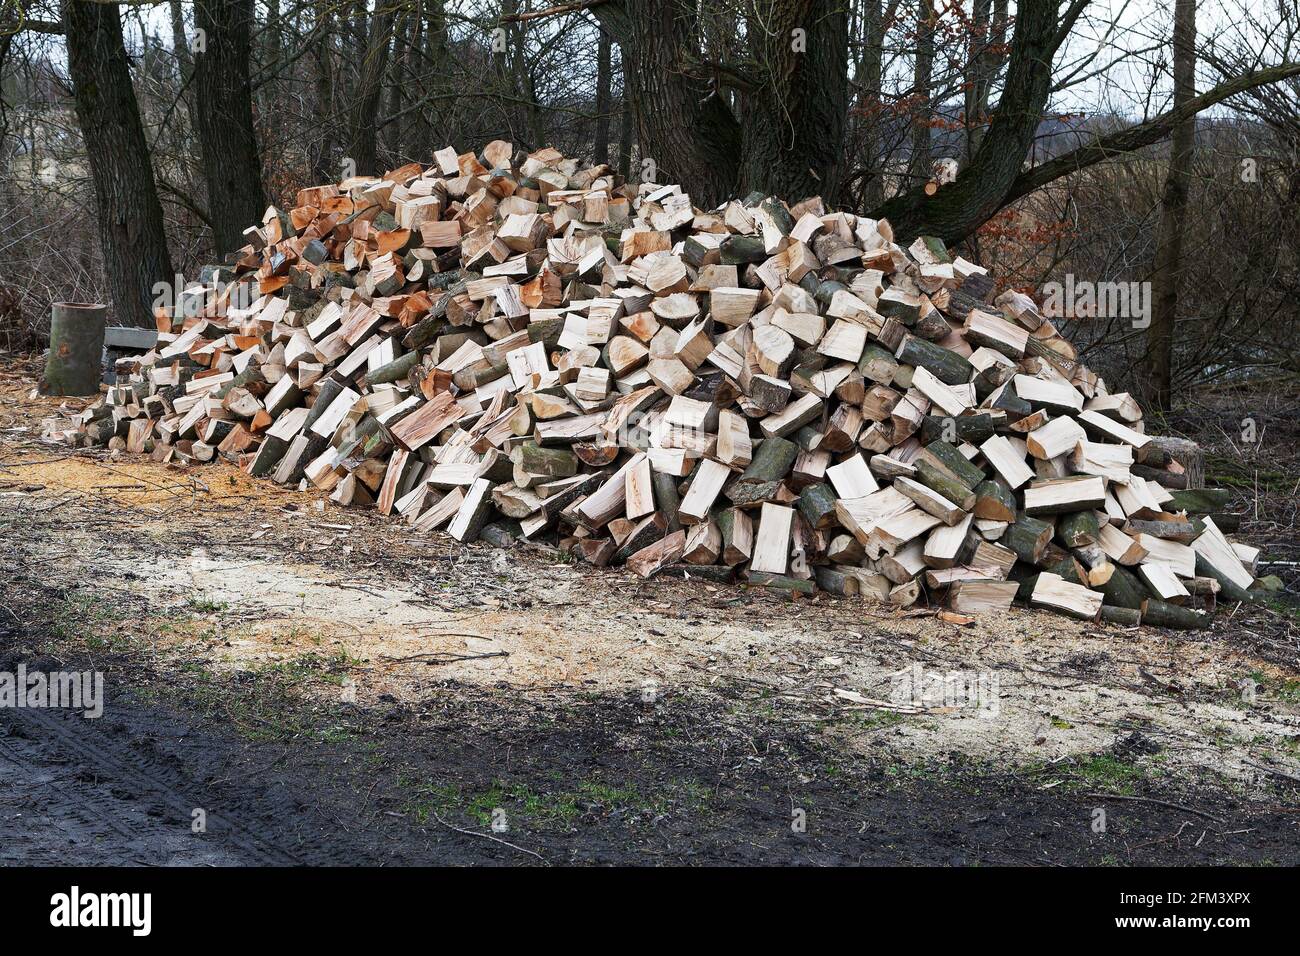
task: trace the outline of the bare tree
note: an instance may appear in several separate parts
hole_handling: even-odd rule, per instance
[[[171,279],[173,273],[150,157],[129,72],[118,5],[64,0],[61,11],[76,113],[86,148],[86,156],[94,186],[104,264],[118,322],[147,327],[153,325],[152,306],[154,284]]]
[[[609,160],[609,145],[612,75],[611,61],[612,41],[608,34],[602,29],[598,45],[597,62],[596,99],[595,101],[596,119],[592,158],[596,164],[606,164]]]
[[[378,113],[383,91],[382,81],[386,70],[396,11],[396,6],[382,4],[371,19],[356,89],[353,91],[348,156],[354,161],[357,174],[373,175],[378,173]]]
[[[195,5],[195,23],[203,39],[194,56],[195,113],[208,199],[208,216],[214,230],[214,245],[218,253],[231,252],[243,244],[243,230],[259,220],[266,205],[262,182],[262,169],[253,121],[250,69],[250,39],[254,16],[254,0],[203,0]]]
[[[919,0],[916,24],[917,46],[914,61],[913,96],[918,104],[913,115],[909,175],[913,183],[928,181],[931,174],[931,118],[930,105],[932,93],[932,73],[935,50],[935,33],[936,15],[933,0]]]
[[[1161,212],[1152,282],[1152,312],[1148,335],[1146,392],[1156,407],[1164,412],[1170,409],[1172,400],[1172,348],[1183,266],[1183,238],[1185,233],[1196,126],[1195,116],[1189,116],[1174,125],[1172,151],[1161,204]],[[1196,36],[1196,0],[1176,0],[1173,36],[1174,105],[1184,107],[1195,98]]]

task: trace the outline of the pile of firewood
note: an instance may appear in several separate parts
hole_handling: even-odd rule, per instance
[[[233,263],[209,269],[159,316],[159,343],[144,357],[120,360],[116,385],[79,419],[74,438],[182,463],[228,458],[258,477],[326,490],[339,505],[373,504],[425,533],[444,527],[458,541],[550,538],[594,565],[621,564],[646,577],[664,569],[791,590],[868,596],[906,607],[924,598],[963,613],[1007,608],[1015,598],[1084,618],[1198,628],[1218,599],[1248,600],[1255,552],[1223,537],[1225,494],[1197,489],[1195,446],[1146,436],[1137,402],[1109,391],[1024,293],[996,293],[988,273],[927,237],[900,248],[887,222],[759,196],[700,211],[679,187],[624,183],[606,166],[584,168],[549,148],[525,156],[497,141],[478,154],[439,150],[435,163],[301,190],[291,210],[269,209]]]

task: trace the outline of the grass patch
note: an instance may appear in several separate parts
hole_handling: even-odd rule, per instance
[[[203,597],[193,597],[188,599],[185,606],[192,614],[211,614],[227,610],[229,606],[228,602],[216,601],[205,596]]]
[[[1273,612],[1296,623],[1300,623],[1300,603],[1275,594],[1264,597],[1263,605]]]
[[[360,738],[356,728],[328,709],[310,703],[292,693],[293,683],[275,672],[270,679],[262,679],[254,672],[251,682],[212,671],[204,663],[191,661],[179,664],[174,678],[153,685],[158,699],[228,724],[234,733],[249,742],[284,742],[290,740],[308,740],[326,744],[341,744],[355,741]]]
[[[1098,754],[1087,758],[1073,769],[1081,785],[1093,790],[1131,796],[1137,784],[1147,781],[1149,775],[1140,765],[1120,759],[1112,754]]]
[[[1295,477],[1281,471],[1260,467],[1253,461],[1230,456],[1207,454],[1204,460],[1208,485],[1251,491],[1258,490],[1273,493],[1289,492],[1294,485]]]
[[[867,730],[887,729],[905,723],[910,715],[894,711],[879,709],[857,713],[852,716],[851,721],[862,729]]]
[[[287,660],[264,664],[254,671],[257,675],[281,679],[290,684],[303,684],[315,681],[321,681],[337,686],[342,686],[349,669],[358,665],[360,660],[351,656],[343,649],[332,654],[325,655],[309,652]]]
[[[568,827],[586,813],[605,815],[617,812],[641,814],[666,814],[677,804],[691,811],[702,809],[713,796],[708,789],[692,781],[680,783],[672,795],[647,796],[634,785],[621,785],[593,779],[579,781],[576,786],[551,790],[539,790],[526,783],[495,780],[489,787],[479,790],[468,789],[457,783],[432,784],[401,776],[398,784],[412,791],[405,810],[422,824],[437,816],[456,815],[484,827],[491,827],[495,818],[504,819],[507,825],[519,819],[538,827]]]
[[[49,650],[56,653],[79,647],[89,652],[122,652],[130,649],[135,643],[135,637],[123,629],[125,615],[120,613],[111,602],[98,599],[88,594],[71,594],[51,607],[51,621],[49,631],[50,643]]]

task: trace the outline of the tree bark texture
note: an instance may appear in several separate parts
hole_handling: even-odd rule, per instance
[[[194,56],[195,101],[203,169],[207,185],[208,213],[214,229],[214,245],[219,253],[229,253],[243,245],[243,229],[260,221],[266,204],[259,151],[254,127],[250,73],[251,31],[254,18],[254,0],[206,0],[195,5],[195,26],[204,32],[204,43]]]
[[[600,34],[597,55],[596,115],[592,160],[596,164],[607,164],[609,160],[609,141],[611,120],[610,113],[612,106],[612,41],[608,33],[602,30]]]
[[[1183,262],[1183,241],[1186,228],[1188,197],[1191,182],[1196,120],[1193,114],[1174,126],[1170,163],[1163,193],[1152,284],[1152,314],[1147,336],[1147,374],[1145,378],[1149,401],[1162,411],[1169,411],[1172,399],[1173,343]],[[1174,107],[1189,103],[1195,96],[1196,0],[1176,0],[1173,37]]]
[[[95,190],[99,234],[116,320],[123,325],[153,327],[152,305],[154,283],[171,280],[173,273],[148,147],[130,77],[118,5],[63,0],[62,13],[75,109],[86,147],[87,160]]]
[[[383,5],[371,19],[370,28],[361,64],[357,88],[353,94],[348,155],[354,162],[357,175],[379,175],[377,127],[378,113],[382,95],[382,82],[386,69],[396,7]]]

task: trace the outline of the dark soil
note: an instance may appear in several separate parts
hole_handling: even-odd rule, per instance
[[[1281,780],[1275,803],[1248,801],[1213,786],[1170,788],[1126,771],[1152,745],[1135,736],[1096,758],[1110,784],[1123,779],[1126,800],[1095,795],[1095,766],[1060,766],[1011,773],[968,763],[956,753],[944,762],[912,766],[866,760],[846,766],[808,727],[748,726],[714,699],[668,698],[647,706],[637,695],[558,699],[445,685],[422,709],[327,706],[288,696],[274,701],[250,681],[161,685],[140,662],[110,661],[105,715],[96,721],[54,710],[0,710],[0,864],[276,865],[557,864],[906,864],[961,865],[1293,864],[1300,861],[1300,829],[1291,782]],[[21,639],[11,631],[2,638],[11,665]],[[1093,832],[1098,807],[1106,810],[1106,832]],[[194,833],[195,810],[206,814],[206,832]]]

